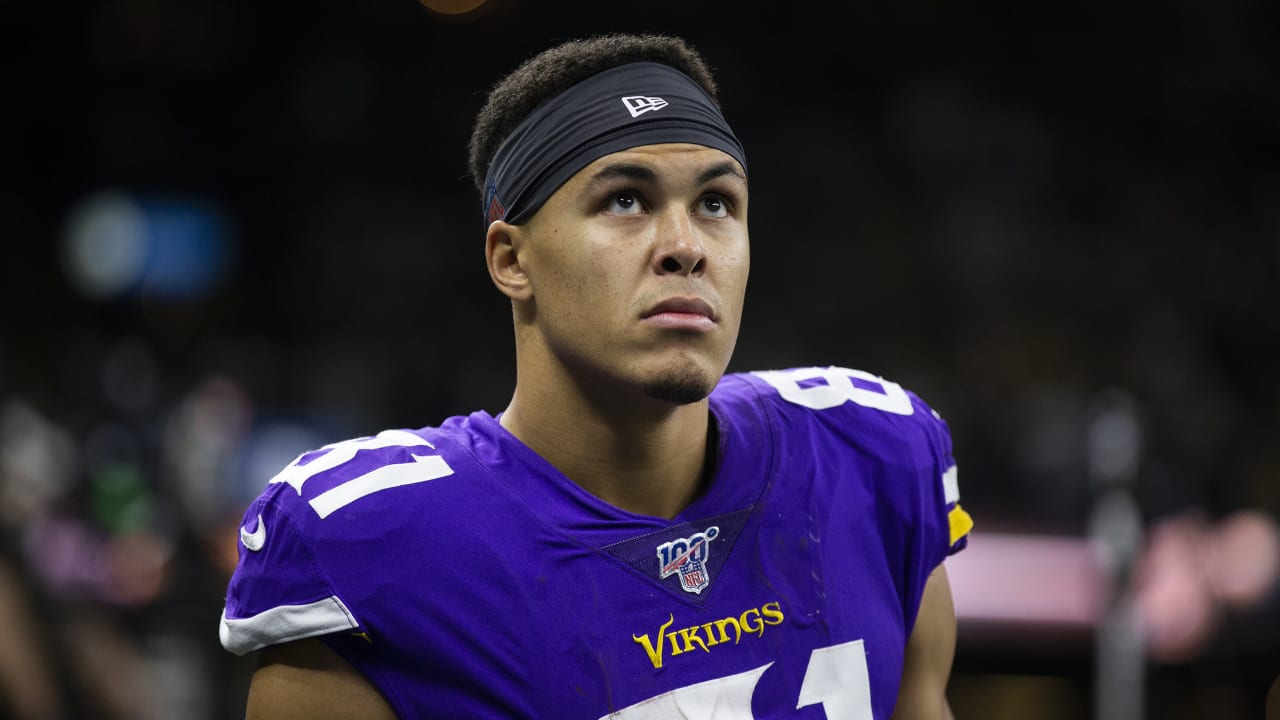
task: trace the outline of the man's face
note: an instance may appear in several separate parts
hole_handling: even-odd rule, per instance
[[[738,335],[749,265],[747,218],[748,190],[742,166],[722,151],[689,144],[666,144],[640,147],[604,156],[579,172],[557,191],[525,225],[520,261],[530,281],[533,324],[552,361],[562,363],[580,382],[631,385],[651,397],[679,403],[698,401],[709,393],[726,368]]]

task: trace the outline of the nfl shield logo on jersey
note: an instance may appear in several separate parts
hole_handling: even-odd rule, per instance
[[[664,579],[678,573],[682,589],[687,592],[699,594],[709,585],[710,579],[706,564],[709,551],[709,543],[720,534],[719,526],[710,526],[704,532],[696,533],[689,537],[667,542],[657,547],[657,556],[659,561],[660,577]]]

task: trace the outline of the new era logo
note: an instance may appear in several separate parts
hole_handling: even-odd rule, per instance
[[[670,103],[659,97],[635,96],[626,96],[621,99],[633,118],[637,117],[646,112],[658,110],[667,106]]]

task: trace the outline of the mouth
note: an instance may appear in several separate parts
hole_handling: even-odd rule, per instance
[[[647,323],[665,328],[693,330],[708,330],[716,327],[717,319],[714,309],[706,302],[698,298],[672,298],[659,303],[643,314],[642,319]]]

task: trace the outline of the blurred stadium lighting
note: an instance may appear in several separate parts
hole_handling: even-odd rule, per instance
[[[64,268],[72,285],[87,298],[103,301],[135,292],[142,296],[170,300],[192,300],[203,296],[220,280],[227,267],[230,243],[228,222],[216,207],[200,199],[176,198],[141,198],[117,191],[103,191],[84,198],[71,211],[65,224],[62,242]]]
[[[974,532],[969,549],[947,560],[957,617],[963,627],[994,630],[1016,626],[1020,631],[1032,626],[1044,629],[1091,631],[1104,609],[1106,588],[1102,572],[1089,545],[1080,538]]]
[[[10,399],[0,406],[0,529],[20,527],[41,514],[73,484],[77,458],[77,448],[70,433],[22,400]]]
[[[1134,489],[1142,446],[1142,434],[1134,400],[1122,390],[1102,393],[1096,400],[1087,434],[1090,478],[1097,494],[1089,521],[1089,534],[1106,574],[1108,605],[1095,633],[1095,719],[1100,720],[1125,720],[1144,717],[1145,650],[1131,576],[1143,542],[1142,520]]]
[[[85,199],[74,208],[66,224],[63,239],[63,258],[66,271],[73,286],[89,299],[102,300],[119,295],[139,281],[145,266],[147,234],[143,214],[139,205],[126,195],[114,192],[106,192]]]
[[[485,5],[487,0],[419,0],[420,4],[427,9],[445,15],[460,15],[472,12]]]

